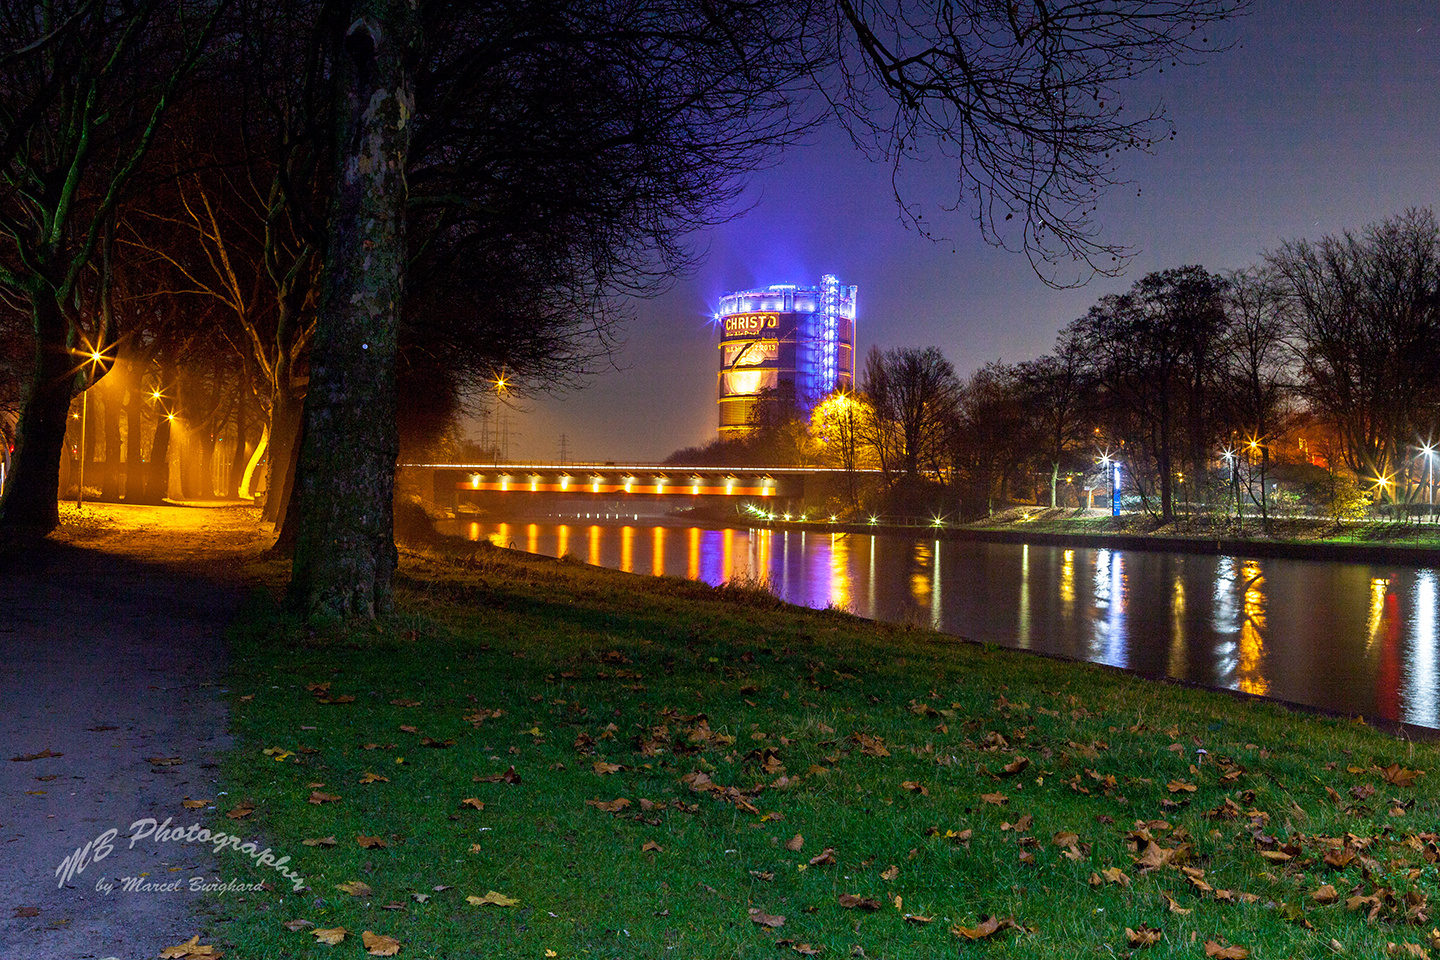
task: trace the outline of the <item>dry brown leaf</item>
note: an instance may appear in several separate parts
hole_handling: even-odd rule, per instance
[[[809,866],[826,866],[833,865],[837,862],[834,848],[827,847],[819,854],[809,860]]]
[[[620,765],[601,761],[596,761],[592,764],[594,772],[598,775],[606,775],[618,772],[624,768]]]
[[[804,843],[804,839],[802,835],[798,833],[785,843],[785,848],[792,852],[799,852],[803,847]]]
[[[901,783],[902,788],[908,791],[917,793],[923,796],[929,796],[928,789],[923,785],[918,782],[906,780]]]
[[[778,928],[784,925],[786,918],[782,915],[771,915],[764,912],[757,908],[749,908],[748,913],[751,922],[762,926],[773,928]]]
[[[975,928],[967,928],[959,925],[951,927],[950,932],[954,935],[969,940],[985,939],[1002,930],[1016,926],[1013,920],[994,917],[983,918]]]
[[[362,932],[362,943],[366,949],[367,954],[377,956],[393,956],[399,952],[401,945],[398,940],[366,930]]]
[[[479,811],[483,811],[485,806],[483,802],[477,798],[464,798],[459,805],[462,808],[470,808]]]
[[[317,942],[333,946],[343,942],[347,933],[346,929],[342,927],[334,928],[318,928],[311,931]]]
[[[513,765],[503,772],[484,777],[478,775],[472,776],[472,782],[482,783],[483,782],[504,782],[511,785],[519,785],[522,781],[520,776],[515,770]]]
[[[1193,908],[1187,908],[1181,907],[1175,899],[1169,893],[1163,893],[1162,895],[1167,904],[1167,908],[1169,912],[1181,915],[1187,915],[1193,912]]]
[[[601,801],[597,799],[586,800],[585,803],[603,812],[616,813],[631,805],[627,798],[618,798],[611,801]]]
[[[1205,956],[1214,960],[1246,960],[1250,955],[1250,951],[1244,947],[1236,946],[1223,946],[1212,940],[1207,940],[1204,945]]]
[[[1332,904],[1338,902],[1340,898],[1336,888],[1330,884],[1326,884],[1315,890],[1311,897],[1315,902],[1324,905]]]
[[[837,901],[841,907],[847,909],[858,909],[870,912],[879,910],[881,903],[875,899],[852,894],[840,894]]]
[[[1419,960],[1430,960],[1430,954],[1425,948],[1418,944],[1408,942],[1404,943],[1387,942],[1384,948],[1385,956],[1395,958],[1419,958]]]
[[[207,806],[212,801],[206,800],[194,800],[187,798],[182,801],[182,806],[187,809],[201,809]]]
[[[987,804],[998,805],[1004,805],[1008,803],[1008,797],[1001,793],[990,793],[982,794],[980,799]]]
[[[253,804],[246,801],[240,803],[226,814],[227,818],[238,820],[252,815],[256,809]]]
[[[417,707],[423,704],[419,701],[408,699],[394,699],[389,702],[393,705],[404,707]]]
[[[355,880],[335,885],[336,888],[353,896],[360,897],[367,897],[373,895],[373,889],[367,884],[362,881]]]
[[[367,772],[358,780],[362,784],[367,784],[379,782],[390,782],[389,778],[372,772]]]
[[[924,925],[933,922],[934,917],[905,913],[902,917],[903,920],[917,925]]]
[[[182,765],[185,761],[180,757],[176,756],[172,757],[158,757],[143,758],[153,766],[169,766]],[[59,756],[59,754],[55,754],[52,756]]]
[[[1161,931],[1142,924],[1138,930],[1127,927],[1125,932],[1128,945],[1133,948],[1140,948],[1150,946],[1159,942],[1162,936]]]
[[[471,895],[466,897],[467,902],[476,905],[491,905],[505,907],[518,906],[519,900],[502,894],[496,891],[490,890],[483,897]]]
[[[283,924],[285,927],[293,932],[297,932],[308,927],[314,927],[313,922],[303,919],[294,919]]]
[[[1199,789],[1196,785],[1180,780],[1172,780],[1167,784],[1167,788],[1170,793],[1191,792],[1195,792]]]
[[[357,835],[356,842],[360,847],[368,849],[375,849],[384,848],[388,846],[387,842],[379,836],[373,836]]]
[[[198,934],[183,944],[173,945],[163,949],[158,956],[164,960],[198,960],[198,958],[218,958],[223,956],[223,952],[212,945],[200,945]]]
[[[19,755],[9,758],[11,762],[28,762],[40,759],[63,757],[63,753],[52,752],[48,747],[40,752],[26,755]]]
[[[332,847],[337,845],[337,839],[333,835],[328,837],[308,839],[302,841],[302,845],[313,847]]]
[[[893,881],[899,876],[900,868],[896,865],[890,865],[881,875],[882,880],[888,881]]]
[[[1131,883],[1130,878],[1121,870],[1117,867],[1109,867],[1102,869],[1101,874],[1105,881],[1125,887],[1129,887]]]
[[[653,841],[646,841],[641,848],[642,852],[663,852],[664,848],[659,844]]]
[[[340,796],[323,792],[318,790],[314,790],[307,799],[307,802],[317,805],[337,802],[341,800]]]

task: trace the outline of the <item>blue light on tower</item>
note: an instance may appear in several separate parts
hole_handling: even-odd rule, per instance
[[[718,388],[720,435],[738,436],[750,431],[758,398],[768,390],[790,398],[801,412],[808,414],[827,394],[853,386],[855,361],[856,286],[842,285],[836,276],[826,274],[818,287],[783,284],[729,294],[722,298],[715,316],[721,332],[721,359]]]

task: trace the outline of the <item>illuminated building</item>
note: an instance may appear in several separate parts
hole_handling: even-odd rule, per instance
[[[719,432],[722,437],[738,437],[752,428],[754,411],[761,393],[771,389],[776,397],[807,414],[823,397],[839,388],[850,388],[854,382],[856,298],[857,287],[841,285],[834,275],[825,275],[819,286],[773,285],[763,289],[732,293],[722,298],[715,318],[721,330],[721,363],[718,378]]]

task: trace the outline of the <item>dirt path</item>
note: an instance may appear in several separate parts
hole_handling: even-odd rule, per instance
[[[253,881],[258,873],[248,861],[194,842],[130,841],[135,821],[173,819],[174,825],[230,823],[211,809],[187,809],[185,799],[226,802],[217,792],[217,754],[228,746],[226,706],[220,684],[224,669],[223,630],[235,612],[243,590],[236,577],[237,561],[256,556],[269,544],[250,509],[88,505],[51,540],[36,548],[0,556],[0,958],[147,958],[202,931],[196,911],[206,895],[188,891],[192,878]],[[167,887],[180,880],[179,890],[123,890],[124,877]],[[72,856],[91,843],[83,868]]]

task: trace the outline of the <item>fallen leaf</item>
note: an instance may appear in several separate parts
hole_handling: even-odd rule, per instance
[[[928,789],[923,785],[915,781],[907,781],[901,782],[901,787],[908,791],[917,793],[923,796],[929,796]]]
[[[470,808],[483,811],[485,805],[480,799],[471,797],[463,799],[459,805],[462,808]]]
[[[664,848],[654,841],[646,841],[641,848],[642,852],[663,852]]]
[[[390,782],[389,778],[372,772],[367,772],[358,780],[362,784],[367,784],[379,782]]]
[[[283,924],[285,927],[293,932],[297,932],[305,928],[314,926],[313,922],[303,919],[294,919]]]
[[[360,897],[367,897],[373,895],[373,889],[367,884],[362,881],[355,880],[335,885],[336,888],[353,896]]]
[[[153,766],[169,766],[182,765],[185,761],[180,757],[156,757],[143,758]],[[54,756],[59,756],[59,754],[54,754]]]
[[[1170,793],[1189,792],[1196,792],[1199,788],[1195,785],[1179,780],[1172,780],[1166,785]]]
[[[819,854],[809,860],[809,866],[824,866],[833,865],[837,862],[834,848],[827,847]]]
[[[586,800],[585,803],[603,812],[616,813],[631,805],[630,801],[625,798],[618,798],[611,801],[601,801],[597,799]]]
[[[785,843],[785,848],[792,852],[799,852],[803,847],[804,843],[804,839],[802,835],[798,833]]]
[[[389,844],[379,836],[373,836],[357,835],[356,841],[359,846],[366,849],[373,849],[386,848]]]
[[[206,800],[194,800],[187,798],[182,801],[182,806],[187,809],[201,809],[207,806],[212,801]]]
[[[897,865],[890,865],[881,875],[882,880],[888,881],[893,881],[899,876],[900,870]]]
[[[1193,912],[1193,908],[1187,908],[1181,907],[1173,897],[1167,893],[1162,894],[1162,895],[1167,904],[1167,908],[1169,912],[1181,915],[1187,915]]]
[[[1101,874],[1107,882],[1125,887],[1129,887],[1131,883],[1130,878],[1122,871],[1117,867],[1109,867],[1102,869]]]
[[[478,775],[472,776],[472,782],[480,783],[497,782],[504,782],[511,785],[516,785],[521,783],[521,777],[517,774],[513,765],[503,772],[484,777]]]
[[[598,775],[606,775],[618,772],[624,768],[621,765],[609,763],[604,761],[595,761],[593,764],[593,770]]]
[[[292,751],[277,746],[265,748],[262,753],[273,758],[278,762],[282,762],[287,758],[294,755]]]
[[[772,928],[777,928],[783,926],[785,922],[785,917],[781,915],[773,915],[767,914],[757,908],[749,908],[748,912],[749,918],[754,924]]]
[[[423,704],[419,701],[408,699],[396,699],[390,701],[390,704],[403,707],[417,707]]]
[[[1159,942],[1162,936],[1161,931],[1142,924],[1138,930],[1127,927],[1125,931],[1128,945],[1133,948],[1139,948],[1153,945]]]
[[[392,956],[399,952],[401,945],[398,940],[366,930],[362,934],[362,943],[367,950],[367,954],[377,956]]]
[[[199,944],[199,936],[197,935],[184,943],[164,948],[158,956],[164,960],[191,960],[191,958],[218,958],[223,956],[223,952],[213,946]]]
[[[313,847],[332,847],[337,845],[337,839],[333,835],[328,837],[308,839],[302,840],[302,845]]]
[[[347,932],[345,928],[341,927],[334,928],[318,928],[311,931],[317,942],[333,946],[343,942]]]
[[[977,940],[987,938],[1002,930],[1016,926],[1013,920],[993,917],[984,918],[975,928],[968,928],[957,925],[950,928],[950,932],[954,935],[969,940]]]
[[[19,755],[9,758],[13,762],[27,762],[41,759],[62,757],[63,753],[53,752],[47,748],[38,753],[23,755]]]
[[[14,918],[29,918],[37,916],[41,913],[40,909],[30,906],[18,906],[14,908]]]
[[[904,921],[918,925],[924,925],[933,922],[933,917],[907,913],[901,917]]]
[[[317,805],[341,801],[341,796],[314,790],[307,799],[307,802]]]
[[[876,899],[850,894],[840,894],[837,901],[841,907],[847,909],[858,909],[870,912],[880,909],[880,902]]]
[[[1420,945],[1408,942],[1404,943],[1387,942],[1384,948],[1385,956],[1395,958],[1419,958],[1419,960],[1430,960],[1430,953]]]
[[[486,893],[483,897],[471,895],[466,897],[467,902],[477,906],[484,905],[491,905],[503,907],[509,907],[518,905],[520,901],[492,890]]]
[[[1246,960],[1250,955],[1250,951],[1244,947],[1236,946],[1222,946],[1212,940],[1207,940],[1204,945],[1205,956],[1217,960]]]
[[[998,805],[1005,805],[1008,801],[1008,797],[1001,793],[990,793],[982,794],[980,799],[987,804]]]
[[[252,815],[255,811],[254,805],[246,801],[240,803],[234,808],[226,814],[227,818],[238,820]]]

